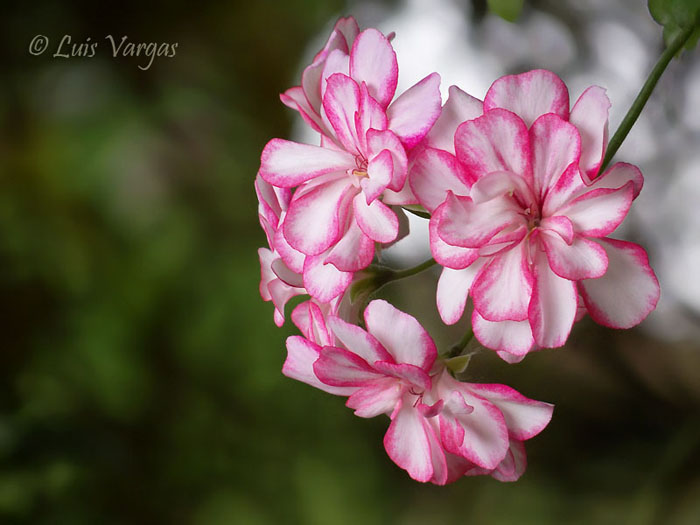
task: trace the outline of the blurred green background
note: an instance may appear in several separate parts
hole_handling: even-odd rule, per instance
[[[324,38],[335,17],[360,10],[363,27],[382,20],[402,4],[312,0],[182,3],[16,2],[4,3],[0,28],[0,523],[65,524],[250,524],[665,523],[700,523],[700,349],[697,341],[663,342],[641,331],[616,332],[582,321],[565,349],[534,354],[518,365],[508,366],[488,351],[478,355],[471,370],[472,381],[508,383],[530,397],[556,403],[555,417],[546,432],[528,443],[529,469],[517,484],[502,484],[489,478],[466,478],[446,488],[417,484],[390,462],[381,445],[387,419],[359,420],[338,399],[281,376],[285,340],[293,328],[275,329],[271,305],[260,300],[257,248],[264,245],[253,186],[261,149],[270,137],[289,137],[296,117],[280,103],[277,94],[296,82],[311,39]],[[402,307],[425,321],[441,345],[458,339],[463,326],[448,330],[440,325],[434,305],[435,274],[426,274],[385,291]],[[178,42],[175,58],[157,58],[146,72],[137,67],[144,59],[110,56],[106,34],[136,42]],[[52,58],[50,54],[65,33],[77,42],[100,41],[95,57]],[[44,56],[30,56],[28,44],[39,33],[52,41]],[[485,2],[463,3],[476,27],[485,20]],[[534,2],[535,6],[567,19],[557,2]]]

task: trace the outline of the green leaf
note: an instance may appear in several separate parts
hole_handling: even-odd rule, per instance
[[[509,22],[515,22],[523,9],[524,0],[488,0],[488,6],[491,11]]]
[[[650,13],[657,22],[664,27],[664,40],[667,46],[677,36],[684,30],[694,25],[698,27],[685,45],[685,49],[693,49],[696,45],[700,36],[700,0],[649,0],[648,5]]]

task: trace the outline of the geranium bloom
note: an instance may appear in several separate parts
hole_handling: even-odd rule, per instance
[[[287,302],[293,297],[307,293],[303,286],[303,280],[300,274],[303,266],[303,255],[289,247],[279,233],[281,224],[291,198],[290,189],[276,188],[270,185],[258,176],[255,182],[255,187],[259,202],[258,211],[260,223],[266,235],[269,248],[259,248],[258,252],[261,266],[261,272],[260,293],[264,301],[272,301],[274,305],[274,321],[277,326],[282,326],[284,322],[284,309]],[[278,246],[285,255],[283,258],[278,251]]]
[[[396,88],[398,70],[395,53],[386,37],[374,29],[368,29],[354,38],[349,54],[343,55],[342,47],[323,54],[323,73],[319,77],[314,73],[313,89],[305,83],[302,94],[319,93],[321,104],[318,108],[321,125],[313,126],[322,133],[320,146],[301,144],[280,139],[271,139],[262,152],[260,174],[268,183],[280,188],[296,188],[280,230],[287,243],[305,256],[302,272],[305,289],[320,301],[328,301],[347,289],[353,273],[367,267],[374,256],[375,243],[389,243],[398,239],[403,213],[389,205],[413,203],[415,198],[405,188],[407,165],[406,150],[423,139],[440,112],[439,76],[433,73],[408,90],[390,104]]]
[[[642,175],[634,165],[618,163],[596,178],[606,143],[609,102],[602,88],[592,87],[584,92],[570,111],[568,92],[562,81],[551,72],[539,70],[498,79],[485,96],[482,115],[460,124],[454,135],[454,156],[448,151],[427,147],[419,156],[411,176],[415,194],[433,214],[431,220],[431,249],[436,260],[445,266],[436,294],[442,320],[452,324],[461,317],[468,294],[474,302],[472,321],[475,335],[483,345],[498,350],[504,359],[517,361],[534,347],[558,347],[565,343],[575,319],[585,309],[597,323],[616,328],[628,328],[641,322],[654,308],[659,296],[658,283],[643,249],[636,244],[607,238],[622,222],[642,186]],[[444,202],[431,189],[433,185],[443,190]]]
[[[504,481],[517,479],[525,468],[523,441],[539,433],[551,419],[552,406],[525,398],[504,385],[475,385],[455,381],[436,359],[437,353],[433,340],[414,318],[398,310],[385,301],[375,300],[365,310],[366,331],[331,315],[324,319],[320,308],[312,303],[298,315],[305,337],[293,336],[287,340],[288,356],[283,369],[284,374],[336,395],[348,396],[347,404],[360,418],[387,414],[392,420],[384,439],[385,448],[393,461],[418,481],[444,484],[464,475],[489,474]]]

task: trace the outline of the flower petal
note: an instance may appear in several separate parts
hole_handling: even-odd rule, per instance
[[[279,139],[273,139],[268,142],[263,151],[261,158],[260,175],[265,181],[276,186],[285,187],[294,187],[310,179],[329,173],[345,170],[354,166],[354,157],[346,152]]]
[[[454,324],[462,317],[468,296],[469,291],[476,276],[487,259],[481,259],[464,269],[453,269],[445,267],[442,271],[438,283],[436,294],[437,307],[441,318],[445,324],[450,325]]]
[[[540,116],[549,113],[553,113],[568,121],[569,115],[569,95],[565,84],[557,75],[549,71],[539,69],[520,74],[501,77],[492,84],[484,99],[484,112],[497,108],[503,108],[511,111],[520,116],[528,127]]]
[[[411,188],[421,204],[431,213],[441,204],[445,201],[448,191],[452,191],[455,195],[468,196],[472,181],[468,177],[466,172],[455,156],[443,150],[430,148],[426,148],[417,155],[413,162],[409,175],[409,183]]]
[[[326,132],[325,126],[321,119],[317,109],[310,104],[304,91],[301,86],[295,86],[290,88],[280,95],[280,99],[286,106],[299,112],[304,121],[315,131],[322,133]],[[320,107],[320,100],[317,107]],[[320,85],[320,76],[319,78],[319,87]]]
[[[427,483],[432,477],[434,472],[432,460],[431,441],[428,433],[433,431],[418,411],[409,404],[403,403],[393,419],[384,438],[384,445],[388,455],[398,466],[407,471],[414,480]]]
[[[569,122],[577,128],[581,137],[581,155],[579,164],[583,174],[590,180],[596,176],[604,155],[608,139],[608,118],[611,105],[604,88],[596,86],[591,86],[583,92],[574,105],[571,111]]]
[[[385,377],[371,382],[355,391],[348,399],[346,406],[355,410],[355,413],[358,417],[369,418],[382,414],[390,415],[394,410],[402,395],[402,388],[400,383],[395,377]]]
[[[471,392],[466,384],[456,381],[446,372],[439,376],[439,393],[445,404],[439,417],[442,442],[448,452],[460,455],[484,468],[493,469],[502,461],[508,449],[508,432],[503,415],[497,407],[482,397]]]
[[[452,85],[449,89],[449,94],[448,99],[442,109],[439,117],[427,135],[424,142],[426,146],[446,151],[454,154],[454,139],[456,130],[461,123],[474,119],[482,115],[483,111],[483,105],[481,101],[469,95],[456,86]]]
[[[352,221],[343,237],[328,251],[328,255],[324,259],[324,264],[332,264],[339,270],[345,272],[355,272],[363,269],[370,265],[374,255],[375,248],[374,243],[370,238],[365,235],[356,223]]]
[[[386,361],[394,359],[390,355],[373,336],[358,326],[350,324],[335,316],[328,317],[328,326],[337,339],[350,351],[360,357],[370,365],[378,361]]]
[[[477,277],[472,287],[471,292],[475,308],[481,316],[490,321],[521,321],[528,318],[528,306],[530,302],[534,280],[527,258],[527,242],[521,242],[519,245],[494,257],[484,268]]]
[[[375,155],[387,149],[392,155],[393,168],[392,179],[388,185],[389,189],[396,191],[400,191],[404,186],[407,174],[407,166],[408,162],[404,148],[397,136],[392,131],[386,130],[382,131],[374,129],[370,129],[367,133],[368,154],[370,159]]]
[[[530,399],[508,386],[500,384],[480,384],[466,383],[467,387],[473,392],[480,396],[485,398],[499,408],[503,415],[511,438],[521,441],[529,439],[540,433],[550,422],[554,408],[552,404]]]
[[[527,128],[523,122],[517,115],[502,109],[494,109],[475,119],[464,123],[459,126],[455,135],[455,144],[456,156],[463,164],[474,180],[494,171],[508,171],[530,180],[531,174],[530,159],[531,155]]]
[[[385,149],[369,161],[367,171],[368,177],[362,177],[360,183],[368,205],[381,195],[391,181],[393,176],[393,159],[390,151]]]
[[[436,73],[432,73],[400,95],[389,107],[387,111],[387,116],[389,120],[389,128],[399,137],[406,148],[411,149],[422,140],[431,128],[439,116],[441,111],[440,76]]]
[[[308,255],[320,254],[340,239],[340,225],[344,222],[348,208],[347,201],[355,190],[349,183],[348,179],[344,177],[323,184],[303,194],[298,191],[291,203],[283,224],[284,237],[292,247]]]
[[[524,220],[521,215],[521,209],[511,198],[504,196],[476,205],[470,197],[460,197],[449,192],[437,228],[438,235],[448,244],[470,248],[478,248],[488,243],[496,234],[512,225],[516,225]]]
[[[326,325],[325,318],[319,306],[311,299],[296,306],[291,315],[292,321],[305,337],[320,346],[332,346],[336,343],[332,334],[328,329]]]
[[[573,222],[575,231],[579,234],[594,237],[603,237],[613,232],[625,218],[630,208],[633,198],[633,182],[628,182],[624,187],[616,189],[602,188],[594,189],[576,198],[559,210],[558,214],[566,216]]]
[[[524,356],[531,350],[534,344],[534,340],[530,324],[528,320],[520,321],[503,321],[495,322],[486,320],[475,310],[472,315],[472,326],[474,331],[474,335],[481,344],[488,348],[498,351],[499,353],[504,352],[516,356]]]
[[[319,346],[299,336],[289,336],[286,341],[287,351],[287,357],[283,366],[282,372],[285,376],[308,384],[323,391],[336,395],[346,396],[351,394],[357,389],[352,387],[336,387],[328,385],[320,381],[316,376],[313,370],[313,363],[319,358],[320,352]]]
[[[412,364],[429,372],[437,355],[436,347],[431,337],[415,318],[397,309],[389,303],[383,300],[374,300],[365,308],[364,317],[368,332],[376,338],[393,357],[396,363]]]
[[[599,240],[608,257],[608,269],[602,278],[581,281],[579,288],[588,312],[597,323],[614,328],[630,328],[641,322],[656,306],[660,293],[658,281],[653,271],[649,265],[648,256],[642,247],[633,243],[606,238]]]
[[[575,283],[559,276],[553,272],[543,251],[537,250],[533,263],[534,286],[528,313],[533,335],[537,345],[546,348],[552,348],[559,347],[564,345],[572,328],[577,311],[577,293]]]
[[[441,239],[438,233],[438,227],[444,216],[443,212],[447,205],[443,203],[434,212],[429,223],[429,234],[431,253],[435,259],[440,265],[454,269],[462,269],[471,265],[479,256],[479,250],[450,245]]]
[[[398,79],[398,65],[395,53],[390,43],[384,35],[375,29],[371,28],[359,34],[354,43],[350,55],[350,76],[359,83],[366,82],[370,93],[383,107],[387,107],[394,95]]]
[[[325,254],[312,256],[307,256],[305,260],[303,273],[304,287],[310,295],[319,301],[324,303],[330,301],[344,292],[348,287],[352,281],[353,273],[338,270],[333,264],[324,264]]]
[[[605,252],[597,243],[581,236],[574,237],[572,243],[568,244],[558,235],[543,233],[541,237],[549,264],[554,273],[563,278],[575,281],[601,277],[607,271],[608,261]]]
[[[326,115],[339,141],[348,152],[356,155],[360,153],[360,141],[357,134],[355,115],[360,111],[360,89],[357,83],[351,78],[337,72],[328,78],[326,90],[323,97],[323,106]],[[352,168],[355,163],[347,166]]]
[[[363,359],[351,351],[331,346],[327,346],[319,349],[320,357],[314,362],[313,367],[315,375],[324,383],[331,386],[342,387],[360,387],[364,386],[369,382],[382,378],[382,375],[377,372]]]
[[[550,113],[541,116],[533,124],[529,131],[530,145],[532,152],[532,168],[535,194],[542,199],[555,184],[571,164],[578,166],[581,150],[581,140],[577,128],[556,115]]]
[[[376,242],[387,243],[396,239],[399,225],[397,216],[393,211],[379,200],[375,200],[368,204],[363,194],[358,194],[353,200],[353,207],[355,219],[362,230],[367,236]]]

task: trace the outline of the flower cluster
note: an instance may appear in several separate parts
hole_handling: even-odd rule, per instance
[[[458,323],[472,297],[471,324],[476,340],[512,364],[533,350],[563,346],[575,322],[587,314],[598,323],[615,328],[628,328],[640,322],[656,307],[660,286],[640,245],[607,237],[621,224],[642,187],[643,178],[637,167],[619,162],[599,175],[607,141],[609,101],[603,89],[590,86],[570,109],[568,89],[555,73],[537,70],[496,80],[482,102],[452,85],[447,102],[442,106],[438,73],[433,73],[396,97],[398,66],[391,38],[372,28],[361,32],[354,18],[339,19],[326,44],[302,74],[301,83],[280,96],[319,135],[317,146],[273,138],[264,148],[255,185],[259,201],[259,217],[270,247],[260,249],[262,299],[273,302],[275,324],[284,324],[286,303],[296,295],[310,296],[290,314],[303,336],[289,337],[283,374],[347,399],[347,404],[360,418],[387,414],[391,422],[383,442],[390,458],[417,481],[445,484],[465,475],[488,474],[504,482],[518,479],[527,464],[523,442],[539,433],[550,421],[553,405],[528,399],[505,385],[465,383],[454,378],[447,357],[439,357],[434,342],[416,319],[384,301],[351,301],[349,289],[357,281],[378,285],[373,261],[379,251],[409,233],[404,207],[419,204],[430,214],[430,251],[442,270],[437,287],[437,308],[444,323]]]

